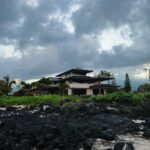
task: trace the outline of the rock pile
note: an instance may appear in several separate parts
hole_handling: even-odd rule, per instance
[[[37,106],[27,107],[21,108],[7,107],[5,111],[0,111],[0,150],[51,150],[55,149],[64,150],[77,150],[81,148],[88,150],[92,149],[94,139],[99,138],[111,141],[116,139],[117,135],[122,134],[130,133],[134,133],[140,131],[144,131],[144,137],[150,137],[149,131],[150,123],[147,117],[147,121],[142,124],[147,128],[141,129],[140,126],[135,121],[126,114],[120,110],[112,109],[108,109],[108,106],[88,103],[76,104],[75,103],[76,107],[64,107],[64,103],[59,106],[54,106],[50,104],[45,104]],[[124,150],[134,150],[134,146],[130,143],[119,143],[115,145],[114,150],[121,150],[124,146]]]

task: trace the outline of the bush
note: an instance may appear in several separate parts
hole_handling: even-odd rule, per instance
[[[133,104],[140,103],[144,101],[144,96],[146,95],[140,94],[131,93],[121,92],[115,92],[117,93],[107,94],[108,95],[95,96],[91,97],[91,100],[96,101],[107,101],[120,103],[127,104]]]
[[[75,108],[75,104],[77,103],[73,102],[67,102],[69,103],[65,103],[64,106],[64,107],[69,108],[73,108],[71,109]]]

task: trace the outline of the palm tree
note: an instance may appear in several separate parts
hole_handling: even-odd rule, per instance
[[[7,74],[7,76],[4,76],[2,81],[1,79],[1,87],[3,92],[7,97],[8,93],[10,93],[12,90],[12,85],[17,83],[16,82],[15,80],[10,80],[10,78]]]

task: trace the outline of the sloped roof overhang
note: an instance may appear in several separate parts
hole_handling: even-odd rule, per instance
[[[71,69],[61,73],[56,76],[57,77],[59,77],[66,74],[71,73],[76,73],[86,75],[84,74],[93,72],[93,70],[89,70],[77,68],[73,69]]]

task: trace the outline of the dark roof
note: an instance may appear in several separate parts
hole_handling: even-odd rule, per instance
[[[61,80],[67,80],[80,81],[94,81],[92,82],[101,81],[110,80],[114,78],[106,78],[102,77],[104,78],[99,77],[95,77],[85,76],[71,76],[69,77]]]
[[[117,88],[121,86],[117,86],[109,84],[96,84],[98,85],[93,85],[89,87],[93,89],[104,88]]]
[[[78,68],[73,68],[75,69],[71,69],[61,73],[57,75],[57,77],[61,76],[65,74],[72,73],[70,72],[74,73],[83,74],[89,73],[94,71],[93,70],[89,70]]]

